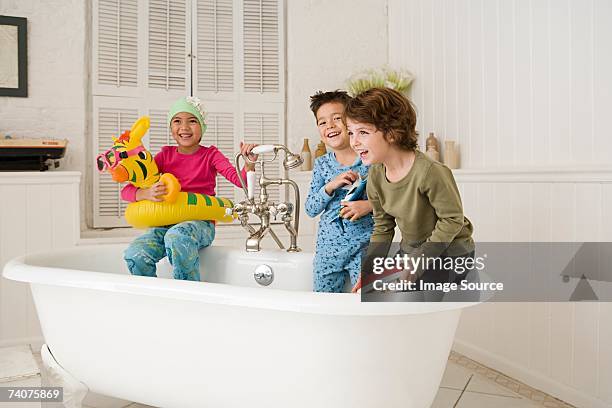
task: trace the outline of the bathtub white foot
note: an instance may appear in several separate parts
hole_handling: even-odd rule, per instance
[[[49,408],[53,407],[72,408],[82,408],[82,402],[88,392],[88,387],[84,384],[76,379],[69,373],[60,366],[51,353],[47,345],[45,343],[41,349],[41,355],[43,364],[42,375],[42,386],[49,387],[63,387],[63,403],[43,403],[42,407]]]

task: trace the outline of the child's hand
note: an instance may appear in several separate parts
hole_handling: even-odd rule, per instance
[[[250,161],[254,162],[258,159],[258,155],[254,154],[251,153],[252,149],[257,146],[259,145],[257,144],[244,143],[242,140],[240,143],[240,153],[241,153],[243,157],[248,158]],[[255,167],[254,166],[253,164],[247,162],[247,168],[251,169]]]
[[[325,192],[330,195],[337,189],[345,185],[350,185],[354,183],[358,179],[358,175],[356,172],[349,170],[349,171],[342,173],[332,180],[325,185]]]
[[[369,213],[373,210],[372,206],[368,200],[358,200],[356,201],[342,201],[341,204],[340,216],[351,221],[357,220],[365,215]]]
[[[352,288],[351,291],[351,293],[355,293],[360,294],[361,292],[362,284],[361,275],[360,275],[357,282],[356,283]]]
[[[408,264],[405,269],[403,269],[399,275],[398,280],[399,281],[405,280],[406,281],[411,282],[415,282],[419,279],[419,275],[416,270],[415,270]]]
[[[165,184],[160,181],[151,186],[150,188],[138,189],[136,193],[136,200],[138,201],[147,200],[155,202],[160,202],[164,200],[161,196],[165,195],[167,192]]]

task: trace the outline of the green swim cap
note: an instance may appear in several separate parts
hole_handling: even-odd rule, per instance
[[[175,102],[173,104],[170,108],[167,120],[169,128],[173,117],[177,114],[181,112],[186,112],[191,114],[198,119],[202,129],[202,133],[203,135],[207,128],[205,121],[205,112],[200,99],[196,97],[189,96],[181,98]]]

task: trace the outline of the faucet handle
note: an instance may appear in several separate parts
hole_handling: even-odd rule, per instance
[[[281,203],[278,205],[279,209],[278,207],[279,212],[288,213],[293,212],[293,203]]]
[[[282,214],[283,215],[287,214],[291,214],[293,210],[293,204],[288,202],[278,203],[278,210],[277,208],[278,213]]]
[[[279,212],[280,212],[278,207],[273,204],[271,205],[269,205],[268,208],[269,214],[274,217],[275,221]]]
[[[237,215],[239,218],[242,217],[248,217],[248,213],[253,211],[253,209],[251,205],[250,206],[248,201],[243,201],[241,202],[236,204],[233,208],[233,213]]]
[[[233,211],[235,214],[240,215],[246,212],[245,205],[244,207],[243,203],[238,203],[234,205]]]

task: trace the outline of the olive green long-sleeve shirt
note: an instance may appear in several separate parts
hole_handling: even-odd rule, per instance
[[[370,239],[371,243],[392,243],[396,224],[402,235],[402,249],[415,255],[423,254],[429,256],[449,255],[453,256],[464,255],[472,251],[475,247],[472,237],[473,227],[470,221],[464,216],[460,195],[452,173],[449,168],[416,150],[414,163],[407,175],[397,182],[389,182],[386,177],[384,164],[373,164],[369,171],[367,186],[368,198],[373,207],[374,229]]]

